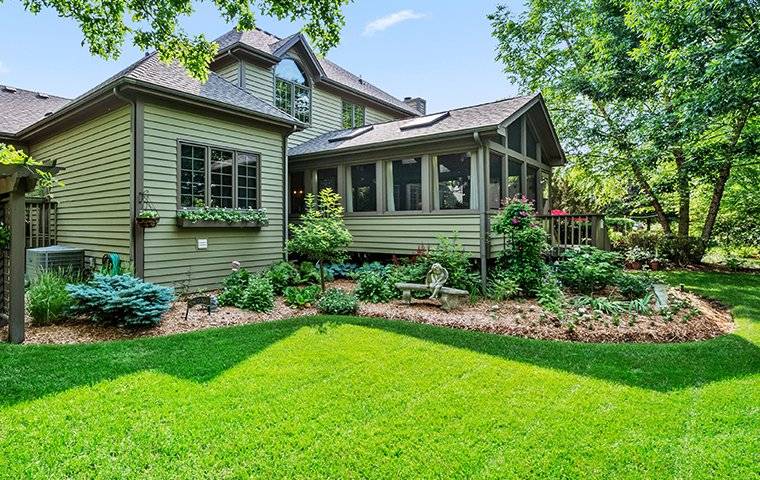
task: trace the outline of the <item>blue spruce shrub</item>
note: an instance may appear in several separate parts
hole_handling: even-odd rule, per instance
[[[150,283],[129,275],[105,275],[95,274],[92,280],[86,283],[68,285],[66,289],[75,303],[72,308],[73,313],[89,316],[92,321],[100,323],[134,327],[153,326],[159,324],[163,314],[169,310],[174,299],[173,289]]]

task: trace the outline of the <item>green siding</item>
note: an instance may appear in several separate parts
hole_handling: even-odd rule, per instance
[[[239,63],[236,61],[217,70],[216,71],[217,74],[226,80],[236,85],[239,85]]]
[[[151,281],[170,284],[190,279],[192,288],[217,288],[223,277],[229,273],[231,260],[239,260],[246,268],[259,269],[282,259],[283,167],[281,134],[249,125],[203,116],[152,104],[145,104],[144,149],[145,188],[149,190],[152,202],[161,213],[161,221],[157,228],[145,230],[145,278]],[[177,204],[177,140],[183,140],[259,153],[261,157],[262,190],[261,194],[262,206],[268,210],[270,225],[257,230],[228,228],[208,229],[178,228],[175,223]],[[208,239],[208,250],[196,250],[197,239]]]
[[[366,115],[366,124],[372,124],[383,123],[398,119],[403,118],[399,116],[395,117],[389,114],[381,112],[377,110],[367,107],[365,111]]]
[[[62,188],[56,188],[54,194],[59,204],[58,219],[58,243],[85,248],[87,254],[100,258],[104,253],[116,252],[128,261],[130,253],[131,229],[130,201],[131,155],[131,107],[123,107],[30,146],[31,156],[42,161],[57,161],[57,165],[65,169],[58,176],[66,185]]]
[[[274,105],[274,81],[273,70],[261,67],[247,62],[243,62],[244,86],[247,91],[270,104]]]
[[[480,250],[480,223],[478,214],[431,214],[399,215],[347,216],[345,222],[354,239],[349,251],[358,252],[408,254],[414,254],[420,245],[428,247],[436,245],[438,236],[452,237],[456,231],[458,239],[473,257],[478,257]]]

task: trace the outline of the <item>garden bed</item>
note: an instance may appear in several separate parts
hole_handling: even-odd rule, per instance
[[[689,304],[665,319],[661,314],[632,316],[622,315],[617,317],[582,309],[570,309],[563,320],[547,314],[534,300],[517,300],[497,302],[484,299],[451,312],[443,312],[435,301],[415,300],[411,306],[397,300],[389,303],[373,304],[361,303],[357,315],[415,322],[446,327],[539,339],[591,342],[682,342],[710,339],[730,332],[735,328],[730,315],[723,307],[692,294],[671,289],[671,301]],[[218,327],[265,322],[318,314],[315,308],[294,309],[285,305],[281,298],[277,298],[273,310],[267,313],[256,313],[229,307],[221,308],[210,316],[201,307],[193,308],[185,321],[186,302],[178,301],[164,316],[160,325],[152,328],[133,329],[98,326],[83,320],[48,326],[27,325],[26,344],[70,344],[166,335]],[[339,280],[329,286],[349,290],[354,287],[353,281]],[[0,335],[7,335],[7,326],[0,329]]]

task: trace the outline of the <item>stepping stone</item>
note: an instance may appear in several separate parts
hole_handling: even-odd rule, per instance
[[[665,284],[657,283],[653,284],[653,289],[656,301],[656,306],[658,310],[662,310],[668,308],[668,292],[669,286]]]

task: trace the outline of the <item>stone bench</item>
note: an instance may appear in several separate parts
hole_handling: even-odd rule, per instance
[[[441,303],[441,308],[447,312],[461,305],[470,296],[469,292],[463,290],[446,287],[439,288],[440,295],[439,299]],[[412,300],[411,291],[427,291],[432,292],[433,288],[428,285],[409,283],[396,283],[395,288],[402,291],[402,299],[410,305]]]

